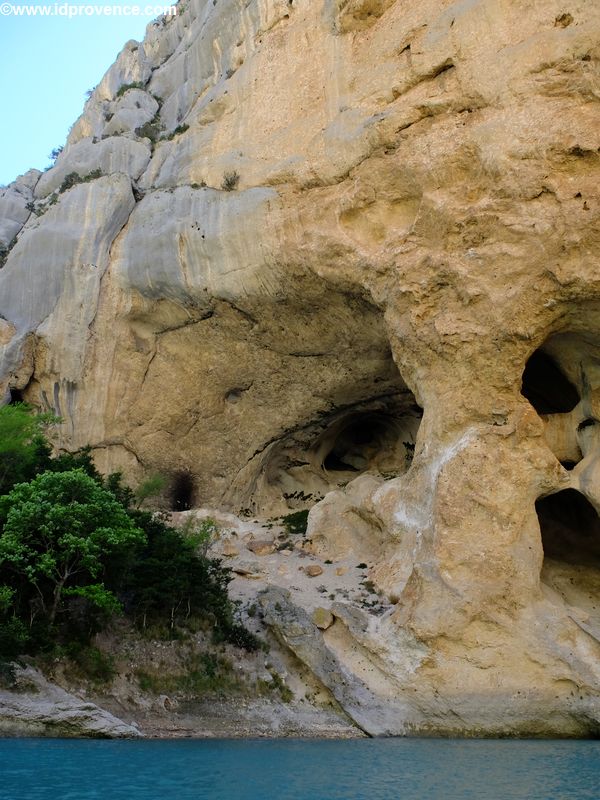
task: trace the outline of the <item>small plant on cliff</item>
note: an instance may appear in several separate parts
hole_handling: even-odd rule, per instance
[[[291,513],[281,518],[283,525],[289,534],[306,534],[307,528],[309,510],[302,510]]]
[[[96,169],[84,176],[82,176],[75,172],[72,172],[66,175],[59,189],[59,193],[63,193],[77,184],[90,182],[103,176],[101,169]]]
[[[9,253],[16,242],[16,237],[13,238],[10,242],[6,244],[0,243],[0,269],[4,267],[8,258]]]
[[[189,128],[188,124],[184,123],[184,124],[179,125],[165,138],[169,141],[182,134],[186,132]]]
[[[154,122],[147,122],[135,129],[135,134],[140,138],[148,138],[153,144],[159,139],[162,129],[160,125]]]
[[[225,191],[232,191],[236,189],[238,185],[240,178],[239,174],[235,171],[225,173],[223,179],[221,188]]]
[[[144,481],[136,488],[134,492],[137,508],[139,508],[145,501],[158,495],[164,490],[166,483],[166,479],[161,475],[157,474],[150,477]]]
[[[116,98],[122,97],[125,93],[131,89],[138,89],[145,90],[145,84],[141,82],[131,82],[133,83],[124,84],[119,88],[116,94]]]
[[[59,147],[53,149],[48,157],[49,159],[50,160],[54,163],[62,152],[63,150],[63,146],[59,146]]]

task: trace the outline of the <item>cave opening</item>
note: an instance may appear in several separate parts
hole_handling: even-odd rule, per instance
[[[542,498],[536,502],[536,509],[540,526],[545,559],[573,566],[600,568],[600,518],[594,507],[584,495],[575,489],[569,488]]]
[[[282,513],[291,509],[302,509],[322,499],[327,493],[341,488],[365,473],[389,479],[405,473],[410,466],[415,452],[418,431],[423,413],[411,392],[401,384],[395,391],[344,406],[338,406],[307,425],[274,443],[267,453],[258,479],[253,487],[253,494],[248,506],[267,506],[275,512]]]
[[[592,332],[575,332],[571,331],[552,335],[530,357],[523,370],[521,393],[531,404],[544,423],[544,437],[548,446],[566,471],[571,472],[593,448],[597,447],[600,413],[598,392],[600,341]]]
[[[365,413],[367,414],[352,415],[334,427],[324,439],[326,451],[322,463],[323,469],[328,472],[351,472],[360,473],[366,471],[385,452],[394,448],[398,440],[399,428],[393,418],[384,415]]]
[[[22,391],[11,387],[10,392],[10,397],[9,404],[12,405],[25,402],[24,400]]]
[[[174,475],[170,490],[171,510],[176,511],[184,511],[189,510],[194,506],[195,484],[194,478],[189,471],[181,471]]]
[[[564,373],[555,359],[547,353],[540,349],[533,353],[527,362],[523,373],[521,393],[531,404],[539,415],[544,415],[571,412],[581,400],[578,390]]]

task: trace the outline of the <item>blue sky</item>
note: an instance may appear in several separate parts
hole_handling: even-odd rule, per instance
[[[85,100],[85,93],[97,84],[128,39],[143,39],[145,28],[155,15],[133,17],[129,16],[39,17],[0,15],[0,95],[2,102],[2,117],[0,125],[0,184],[8,184],[18,175],[33,167],[42,169],[49,164],[48,156],[53,148],[64,144],[69,128],[81,113]],[[90,4],[97,3],[123,4],[123,0],[90,0]],[[141,7],[145,9],[145,0],[129,0]],[[14,4],[23,5],[33,0],[10,0]],[[0,2],[0,14],[7,5]],[[79,4],[78,0],[67,0],[73,4]]]

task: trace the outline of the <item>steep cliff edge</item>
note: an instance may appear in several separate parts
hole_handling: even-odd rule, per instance
[[[265,618],[346,709],[359,707],[361,726],[387,732],[591,733],[600,725],[600,461],[600,239],[600,8],[593,1],[429,0],[412,4],[391,0],[189,0],[175,18],[150,25],[144,43],[129,42],[89,99],[54,167],[42,175],[32,171],[0,192],[0,392],[53,410],[64,419],[58,445],[70,450],[89,443],[102,470],[123,469],[132,482],[153,471],[169,476],[173,508],[207,505],[267,518],[312,503],[306,548],[324,562],[352,557],[368,564],[368,575],[387,602],[383,616],[336,611],[332,628],[309,630],[292,600],[265,599]],[[318,640],[327,648],[326,668],[310,659]]]

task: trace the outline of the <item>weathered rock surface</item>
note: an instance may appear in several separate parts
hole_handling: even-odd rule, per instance
[[[39,671],[31,667],[20,668],[16,667],[16,691],[0,690],[0,731],[1,735],[32,736],[46,735],[53,736],[110,738],[129,738],[142,736],[140,731],[135,727],[124,722],[98,706],[73,695],[46,680]]]
[[[98,142],[86,138],[61,153],[57,159],[54,167],[43,175],[36,184],[35,193],[36,198],[43,198],[60,188],[68,174],[75,173],[82,178],[97,170],[103,175],[122,173],[133,179],[138,179],[149,162],[151,154],[150,147],[146,144],[118,136],[114,136]]]
[[[132,482],[150,471],[170,477],[170,500],[176,509],[200,502],[270,517],[323,500],[310,514],[312,552],[331,560],[351,553],[369,566],[369,579],[394,607],[381,619],[337,622],[323,633],[303,618],[289,646],[326,679],[325,663],[345,676],[336,696],[369,730],[579,734],[598,731],[600,686],[599,536],[600,256],[600,8],[590,0],[535,0],[524,7],[513,0],[383,1],[191,0],[176,18],[150,25],[145,43],[129,43],[93,93],[53,170],[4,190],[4,237],[18,235],[0,274],[0,385],[6,399],[11,390],[63,416],[59,446],[92,445],[101,469],[124,469]],[[65,191],[42,215],[25,216],[29,193],[47,199],[74,168],[116,172]],[[326,663],[316,654],[318,638],[329,638]]]
[[[35,187],[40,175],[37,170],[31,170],[18,178],[6,188],[0,189],[0,254],[5,254],[12,245],[14,239],[30,216],[31,212],[29,207],[33,200]]]

